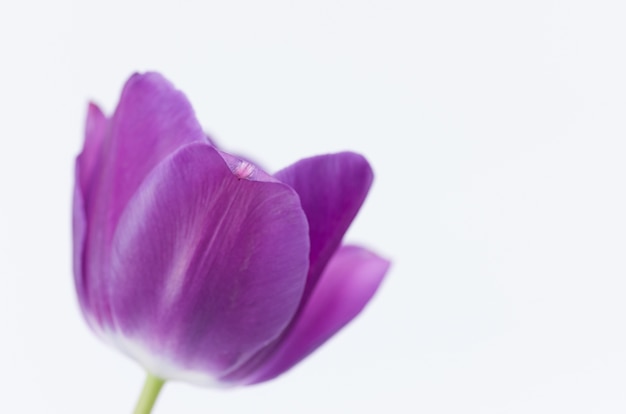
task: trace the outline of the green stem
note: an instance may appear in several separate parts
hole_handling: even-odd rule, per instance
[[[151,413],[152,409],[162,387],[165,381],[165,380],[148,373],[140,396],[134,411],[134,414],[147,414]]]

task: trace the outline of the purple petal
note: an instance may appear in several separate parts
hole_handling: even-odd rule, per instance
[[[307,222],[297,195],[289,186],[276,182],[247,180],[233,174],[216,149],[207,144],[197,143],[184,147],[157,167],[148,177],[131,200],[121,218],[114,238],[111,274],[106,284],[116,330],[153,356],[158,355],[157,362],[144,358],[143,353],[134,354],[152,373],[169,378],[186,377],[180,373],[164,372],[173,364],[180,371],[202,372],[214,376],[233,368],[280,335],[294,315],[300,301],[307,275],[309,247]],[[133,347],[126,352],[134,353]]]
[[[285,372],[316,349],[354,318],[363,308],[371,298],[379,286],[390,265],[388,261],[363,248],[352,246],[342,246],[331,259],[310,298],[289,332],[283,339],[278,348],[259,370],[244,381],[250,384],[269,380]]]
[[[340,245],[343,236],[359,210],[370,188],[373,178],[373,173],[366,159],[361,155],[349,152],[319,156],[302,160],[275,174],[276,178],[294,188],[299,195],[309,223],[311,249],[309,274],[303,300],[306,301],[328,261]]]
[[[124,88],[117,108],[111,120],[110,133],[104,147],[104,159],[102,163],[101,182],[98,183],[99,202],[102,202],[101,211],[110,216],[106,229],[112,232],[124,207],[148,173],[162,160],[184,145],[194,142],[207,142],[207,139],[196,119],[192,108],[185,96],[158,73],[148,73],[143,75],[133,75],[127,82]]]
[[[94,104],[89,104],[85,128],[85,138],[83,150],[76,160],[75,165],[75,183],[73,199],[73,261],[75,284],[79,301],[83,310],[87,310],[88,304],[83,263],[87,226],[87,222],[85,209],[86,197],[92,194],[94,177],[100,162],[102,146],[107,132],[108,121],[100,109]]]
[[[83,193],[87,192],[92,183],[94,174],[99,163],[102,147],[107,131],[108,123],[107,119],[98,106],[92,103],[89,103],[85,128],[85,139],[83,149],[78,159],[80,173],[77,177],[77,182],[80,186]]]
[[[114,116],[107,122],[103,121],[103,117],[97,108],[91,107],[89,112],[85,145],[80,157],[81,182],[84,212],[87,219],[82,274],[86,306],[100,325],[110,324],[110,310],[101,293],[107,289],[105,281],[110,272],[111,241],[119,219],[126,205],[148,173],[166,157],[182,146],[192,142],[208,142],[195,117],[192,109],[185,96],[159,74],[149,73],[144,75],[134,75],[127,81]]]
[[[87,226],[84,207],[84,198],[82,189],[80,184],[81,170],[78,158],[75,163],[75,184],[73,196],[72,215],[73,249],[73,269],[75,285],[81,309],[85,310],[87,306],[87,297],[84,284],[83,263],[83,258],[85,242],[85,238]]]

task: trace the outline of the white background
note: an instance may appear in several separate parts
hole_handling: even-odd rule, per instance
[[[144,377],[140,367],[94,337],[82,320],[74,294],[71,271],[70,205],[74,157],[80,149],[87,100],[93,99],[111,114],[125,80],[133,71],[159,70],[188,95],[203,126],[227,149],[251,155],[273,171],[305,156],[350,149],[366,154],[378,176],[369,198],[347,238],[361,242],[393,260],[393,269],[372,304],[353,324],[289,374],[265,385],[228,391],[205,389],[177,383],[167,384],[154,413],[626,413],[626,143],[626,9],[622,1],[251,1],[247,2],[121,1],[56,1],[4,2],[0,6],[0,368],[0,413],[130,413]]]

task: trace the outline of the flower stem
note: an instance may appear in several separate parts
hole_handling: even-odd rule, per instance
[[[165,381],[165,380],[148,373],[140,396],[134,411],[134,414],[147,414],[151,413],[152,409],[162,387]]]

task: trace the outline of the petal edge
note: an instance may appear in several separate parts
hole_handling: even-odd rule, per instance
[[[166,366],[179,366],[179,372],[204,372],[215,377],[246,359],[281,334],[292,318],[300,301],[308,268],[308,226],[295,191],[281,183],[238,179],[230,170],[218,151],[207,143],[193,143],[180,149],[151,173],[130,201],[114,237],[111,276],[107,282],[115,330],[136,342],[147,352],[138,354],[132,347],[126,350],[140,360],[147,354],[164,356],[164,365],[146,367],[154,373],[177,379],[177,372],[159,372]],[[154,364],[153,360],[144,360],[143,364]]]
[[[368,162],[362,155],[351,152],[344,152],[303,159],[273,175],[296,190],[308,219],[311,244],[310,268],[302,304],[307,301],[328,261],[338,248],[345,233],[360,209],[370,189],[373,179],[373,172]]]
[[[341,247],[331,259],[307,303],[292,326],[275,351],[256,372],[243,381],[247,384],[254,384],[270,380],[287,371],[318,348],[357,316],[376,292],[390,266],[390,262],[361,247],[347,245]]]

